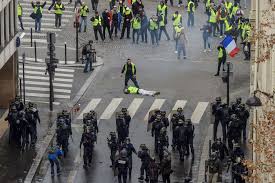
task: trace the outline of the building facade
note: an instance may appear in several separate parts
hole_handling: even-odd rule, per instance
[[[272,167],[272,162],[274,162],[274,155],[273,159],[269,159],[268,153],[265,150],[269,148],[274,154],[274,147],[268,147],[270,142],[274,144],[274,137],[272,137],[272,131],[274,134],[275,108],[275,43],[275,0],[251,0],[251,9],[250,18],[253,28],[252,46],[251,48],[252,52],[251,61],[251,70],[250,85],[251,97],[257,89],[256,96],[260,98],[262,105],[261,107],[254,107],[252,110],[253,114],[251,117],[251,125],[257,128],[250,128],[250,134],[252,141],[252,159],[255,164],[258,165],[262,162],[266,162],[267,166],[271,165],[272,172],[258,171],[254,172],[257,176],[258,180],[253,178],[254,182],[269,183],[274,182],[274,167]],[[272,118],[271,116],[271,125],[267,125],[268,120],[265,120],[265,115],[267,111],[274,113]]]
[[[15,97],[17,88],[17,51],[16,47],[17,21],[17,0],[0,0],[0,108],[6,108],[11,100]]]

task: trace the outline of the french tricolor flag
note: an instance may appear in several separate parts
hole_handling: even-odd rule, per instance
[[[234,57],[240,50],[237,46],[235,40],[231,37],[233,36],[226,36],[222,42],[221,43],[224,47],[226,51],[230,56],[230,57]]]

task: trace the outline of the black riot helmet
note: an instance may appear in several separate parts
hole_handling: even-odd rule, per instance
[[[216,102],[219,103],[221,102],[221,97],[216,97]]]
[[[143,150],[147,151],[148,149],[145,144],[141,144],[140,147],[141,150]]]
[[[14,105],[12,105],[11,110],[11,112],[17,112],[16,106]]]
[[[236,102],[237,104],[241,104],[242,100],[241,96],[240,98],[239,96],[237,99],[236,97]]]
[[[34,107],[34,104],[32,102],[28,102],[28,107],[30,108]]]
[[[211,160],[216,160],[217,158],[217,153],[213,152],[212,154],[211,152],[210,159]]]
[[[127,156],[127,151],[124,147],[120,152],[120,156],[123,158],[126,158]]]
[[[177,112],[181,113],[182,111],[183,113],[183,109],[184,108],[181,107],[177,108]]]
[[[164,116],[166,115],[166,111],[161,111],[161,115]]]
[[[127,108],[122,108],[121,112],[123,113],[127,113]]]

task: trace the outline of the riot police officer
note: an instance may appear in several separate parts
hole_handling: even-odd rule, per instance
[[[108,139],[107,137],[108,147],[109,147],[111,152],[110,155],[111,164],[110,167],[113,167],[114,166],[116,151],[117,153],[118,148],[119,144],[118,146],[118,141],[116,135],[116,133],[114,132],[110,132],[110,135]]]
[[[231,115],[231,121],[229,122],[227,135],[228,137],[228,145],[230,150],[234,149],[233,148],[233,141],[234,139],[234,143],[239,143],[241,136],[241,123],[239,119],[236,114],[232,114],[234,115]]]
[[[232,182],[240,183],[244,183],[246,182],[244,178],[244,176],[247,176],[248,175],[248,171],[247,167],[243,164],[240,157],[239,156],[236,160],[236,163],[233,164],[232,169]]]
[[[166,111],[162,111],[160,112],[162,120],[162,121],[167,129],[168,125],[169,127],[169,121],[167,117],[166,116]]]
[[[226,137],[226,124],[224,120],[223,119],[224,115],[223,106],[221,102],[221,97],[217,97],[216,100],[216,104],[215,102],[212,106],[212,115],[216,116],[215,117],[213,129],[214,133],[213,138],[214,136],[214,140],[216,139],[217,135],[217,129],[220,122],[222,126],[223,136],[224,140]]]
[[[180,156],[180,160],[183,161],[184,161],[184,155],[186,154],[187,144],[188,146],[186,134],[187,132],[187,124],[181,119],[179,119],[178,125],[175,130],[175,134],[177,150],[179,151]]]
[[[11,104],[12,105],[10,106],[15,105],[16,109],[18,112],[23,110],[24,109],[24,105],[22,101],[21,100],[20,96],[16,96],[14,100]]]
[[[184,108],[180,107],[178,108],[177,109],[177,113],[178,119],[180,119],[184,121],[185,121],[185,117],[183,113],[183,109]]]
[[[249,115],[250,115],[248,110],[245,108],[245,104],[240,104],[236,110],[236,113],[241,122],[242,133],[243,137],[243,142],[247,141],[246,140],[246,131],[247,121],[249,117]]]
[[[29,129],[29,131],[28,129],[30,136],[31,134],[31,144],[35,144],[35,143],[37,140],[37,122],[41,123],[39,115],[38,110],[33,103],[29,102],[27,108],[25,109],[25,113],[26,119],[29,123],[30,124]]]
[[[150,183],[157,183],[158,181],[159,170],[160,168],[158,164],[156,162],[154,157],[152,157],[152,158],[149,165],[149,175]]]
[[[151,114],[149,121],[148,119],[148,123],[153,123],[156,119],[157,115],[161,114],[160,113],[160,110],[158,109],[156,109],[152,115]]]
[[[116,127],[118,136],[118,140],[119,144],[122,144],[125,140],[128,135],[128,128],[126,122],[126,121],[123,116],[123,113],[120,112],[116,120]]]
[[[27,135],[26,137],[27,128],[29,125],[29,124],[25,117],[25,113],[22,109],[18,114],[18,118],[16,122],[16,140],[20,148],[23,150],[25,149],[26,141],[26,139]]]
[[[13,106],[10,106],[10,110],[6,118],[5,117],[5,121],[8,121],[10,127],[9,134],[9,142],[10,144],[11,140],[14,140],[16,136],[16,129],[18,117],[18,112],[15,105],[11,105]]]
[[[163,182],[166,183],[170,183],[170,174],[173,172],[171,166],[171,161],[170,152],[166,152],[164,155],[164,158],[161,160],[160,165],[160,173],[162,176]]]
[[[237,97],[239,98],[236,98],[236,100],[231,106],[230,111],[230,115],[235,114],[236,114],[236,110],[242,102],[242,98],[241,97]]]
[[[125,149],[121,151],[119,157],[115,162],[115,167],[118,171],[118,183],[122,183],[122,179],[123,179],[123,183],[126,183],[127,181],[127,174],[129,167],[129,161],[127,157],[127,152]]]
[[[216,153],[212,153],[210,156],[210,159],[206,161],[206,167],[205,171],[208,172],[208,181],[207,181],[208,183],[217,182],[217,180],[214,180],[214,177],[217,177],[217,179],[220,179],[222,172],[222,164]],[[218,176],[215,176],[216,175]]]
[[[136,154],[137,156],[137,154],[136,150],[131,142],[129,137],[126,138],[126,143],[122,145],[122,149],[125,148],[127,152],[127,156],[129,163],[128,162],[129,174],[129,178],[131,178],[132,168],[132,153]]]
[[[162,129],[160,131],[160,135],[158,141],[158,145],[159,151],[158,149],[159,160],[161,161],[163,158],[165,149],[168,148],[169,144],[169,139],[167,134],[166,127],[162,127]]]
[[[126,123],[127,131],[127,136],[129,136],[129,128],[131,120],[131,117],[128,113],[127,108],[122,108],[121,112],[122,112],[124,119]]]
[[[152,124],[152,128],[151,133],[152,137],[155,137],[155,143],[154,141],[155,147],[155,152],[158,152],[159,148],[158,147],[159,143],[158,145],[159,134],[160,136],[160,130],[164,127],[165,127],[164,123],[161,120],[161,116],[159,113],[156,117],[155,121]]]
[[[175,113],[174,113],[171,118],[172,132],[172,149],[175,150],[176,144],[175,130],[178,125],[178,123],[179,119],[177,114]]]
[[[226,146],[221,140],[221,138],[219,138],[215,140],[211,147],[212,152],[216,152],[217,153],[220,160],[223,161],[225,157],[226,154],[228,156],[229,155],[228,150]]]
[[[60,117],[57,119],[56,140],[57,145],[61,147],[64,152],[64,158],[66,158],[66,154],[67,156],[69,141],[68,143],[70,132],[72,131],[69,128],[68,124],[67,124],[65,119],[61,117]]]
[[[84,148],[83,159],[84,163],[83,168],[86,168],[91,166],[92,156],[94,145],[94,141],[95,143],[96,138],[94,133],[90,132],[91,128],[87,128],[83,133],[81,138],[80,145],[80,150],[83,143]]]
[[[186,151],[186,155],[188,156],[190,152],[189,151],[189,146],[192,154],[192,159],[194,159],[194,153],[193,140],[195,135],[194,134],[194,130],[195,130],[194,126],[191,121],[191,119],[186,119],[187,126],[186,129],[187,146]]]
[[[151,159],[148,148],[147,148],[145,144],[141,144],[140,146],[140,150],[138,152],[138,156],[141,160],[140,177],[138,179],[142,181],[144,180],[144,171],[146,175],[145,181],[149,181],[149,174],[148,169],[149,171],[149,166]]]

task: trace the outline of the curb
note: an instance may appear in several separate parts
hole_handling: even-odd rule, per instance
[[[4,135],[7,130],[9,126],[9,125],[7,121],[5,121],[5,118],[8,114],[8,108],[2,116],[0,120],[0,139],[1,139],[3,135]]]

